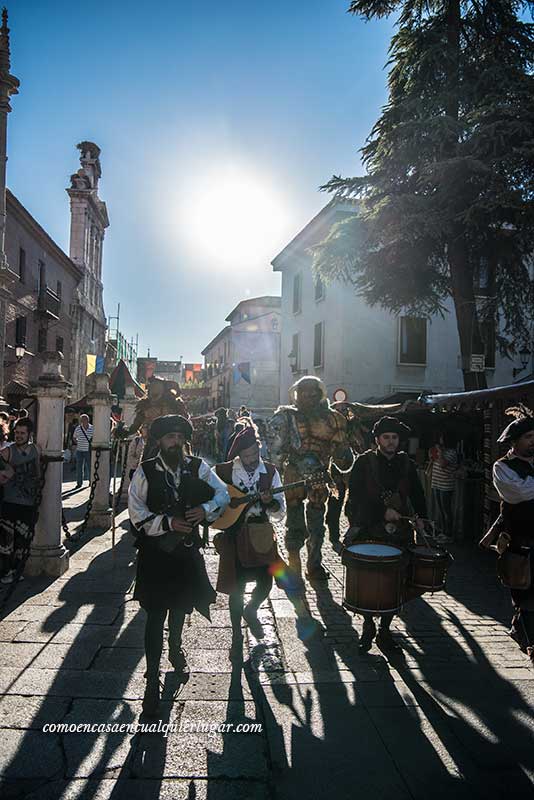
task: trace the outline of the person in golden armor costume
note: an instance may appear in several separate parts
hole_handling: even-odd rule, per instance
[[[307,577],[311,580],[325,580],[329,577],[322,565],[322,544],[324,539],[326,502],[329,496],[331,481],[327,472],[334,463],[341,472],[349,471],[353,463],[353,455],[347,439],[347,423],[344,416],[330,407],[323,382],[315,376],[304,376],[290,388],[290,396],[294,401],[293,405],[279,407],[268,424],[268,438],[270,459],[283,474],[284,484],[307,478],[321,470],[325,472],[325,480],[321,483],[315,481],[309,486],[287,491],[286,545],[290,569],[301,580],[300,550],[306,541],[307,549]]]
[[[148,382],[148,397],[138,401],[136,405],[136,414],[133,422],[126,434],[135,434],[144,425],[150,427],[151,423],[157,418],[171,414],[182,416],[187,419],[189,418],[185,403],[179,395],[179,385],[173,381],[169,381],[155,377],[151,377]],[[149,436],[143,452],[143,461],[155,456],[157,451],[157,442]]]

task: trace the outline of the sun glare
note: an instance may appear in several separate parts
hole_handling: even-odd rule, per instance
[[[262,261],[268,261],[275,255],[287,230],[288,216],[284,203],[276,190],[264,176],[235,168],[229,168],[209,173],[195,180],[195,188],[184,192],[179,214],[180,230],[190,249],[200,255],[208,268],[224,268],[229,266],[240,269],[253,266]]]

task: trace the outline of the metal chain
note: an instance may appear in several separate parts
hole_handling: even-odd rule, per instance
[[[93,503],[97,485],[99,478],[99,473],[100,457],[101,453],[104,448],[95,448],[96,457],[95,455],[93,478],[91,483],[90,494],[87,503],[87,507],[85,515],[81,525],[75,533],[76,534],[70,534],[68,538],[73,539],[73,538],[78,539],[82,537],[86,530]]]

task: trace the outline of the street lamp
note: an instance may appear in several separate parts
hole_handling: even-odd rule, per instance
[[[529,349],[525,346],[523,346],[519,353],[521,368],[513,368],[513,376],[514,378],[523,371],[525,370],[528,364],[531,353]]]
[[[17,344],[14,349],[15,351],[15,361],[4,361],[4,367],[13,366],[11,365],[17,364],[23,359],[26,353],[26,349],[24,344]],[[8,345],[9,349],[13,349],[12,346]]]

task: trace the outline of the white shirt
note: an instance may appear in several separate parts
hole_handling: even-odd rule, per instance
[[[75,429],[73,435],[76,441],[77,447],[78,452],[85,452],[89,451],[91,442],[93,437],[93,425],[89,424],[87,428],[82,427],[84,426],[78,425]]]
[[[504,501],[513,505],[523,502],[534,500],[534,477],[529,476],[523,479],[512,469],[505,463],[501,461],[497,461],[493,466],[493,479],[494,485],[499,495]]]
[[[259,485],[260,475],[267,473],[267,468],[261,458],[258,466],[253,473],[249,473],[243,465],[239,456],[233,460],[232,477],[232,483],[235,487],[248,494],[254,494],[259,492]],[[282,521],[286,514],[286,499],[283,492],[280,492],[272,497],[279,502],[279,508],[274,509],[266,508],[259,501],[248,510],[245,516],[245,520],[252,516],[260,516],[263,510],[265,510],[270,521],[274,523]],[[282,484],[279,472],[275,469],[271,487],[272,489],[280,487]]]
[[[162,514],[154,515],[147,507],[148,482],[141,464],[136,470],[130,483],[128,494],[128,508],[130,520],[136,528],[146,523],[143,527],[145,534],[152,536],[162,535],[166,532],[163,526],[165,516],[170,527],[171,517]],[[199,470],[198,477],[210,485],[215,491],[214,498],[201,505],[205,512],[207,522],[212,522],[223,512],[230,500],[226,485],[210,468],[202,459]],[[172,477],[175,487],[179,486],[181,474],[180,466],[175,472],[160,458],[156,465],[156,470],[167,471]],[[185,457],[186,464],[190,462],[190,458]]]

